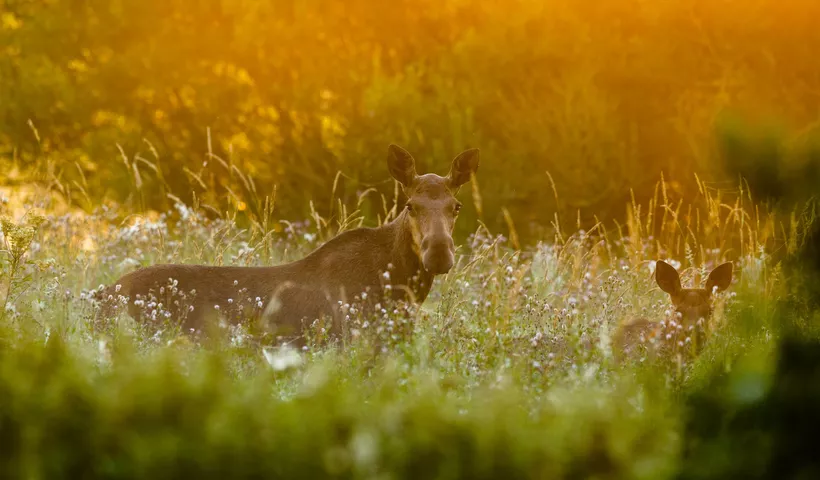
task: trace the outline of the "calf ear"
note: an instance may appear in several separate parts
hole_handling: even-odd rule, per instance
[[[475,148],[466,150],[455,157],[452,163],[451,169],[447,177],[447,184],[450,189],[455,190],[465,183],[469,182],[473,175],[477,172],[479,165],[479,150]]]
[[[655,273],[656,282],[661,289],[662,290],[672,296],[677,296],[680,292],[682,287],[681,286],[680,277],[676,269],[664,261],[660,260],[656,262]]]
[[[733,272],[733,266],[731,262],[726,262],[715,268],[709,275],[706,285],[707,291],[711,294],[717,287],[717,291],[722,291],[727,289],[731,284]]]
[[[417,176],[415,168],[415,162],[411,154],[404,149],[394,144],[390,144],[388,148],[388,156],[387,160],[388,166],[391,176],[405,187],[410,187],[414,182]]]

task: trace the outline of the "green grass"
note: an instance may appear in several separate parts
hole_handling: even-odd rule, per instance
[[[690,203],[669,201],[662,183],[650,205],[630,205],[627,224],[600,224],[590,231],[562,232],[535,247],[515,250],[505,238],[480,230],[461,244],[455,271],[438,279],[431,297],[408,323],[388,309],[374,318],[352,316],[344,346],[322,343],[320,325],[311,333],[317,341],[301,352],[280,351],[265,345],[248,327],[224,327],[201,344],[171,329],[149,329],[124,319],[95,325],[89,290],[112,281],[135,264],[174,262],[250,265],[273,264],[298,258],[330,234],[331,220],[292,225],[277,234],[260,228],[240,229],[228,219],[209,220],[186,206],[154,218],[129,217],[111,207],[81,216],[52,214],[47,204],[44,224],[29,219],[31,230],[4,223],[6,247],[5,284],[11,286],[0,332],[0,471],[18,478],[674,478],[686,462],[688,398],[729,372],[732,399],[753,399],[766,390],[774,364],[780,302],[786,287],[779,263],[792,250],[799,225],[786,227],[742,192],[733,196],[707,189]],[[650,262],[658,258],[680,261],[685,284],[703,280],[711,267],[728,258],[736,264],[736,282],[718,299],[709,343],[698,358],[651,356],[618,361],[611,340],[620,323],[641,316],[660,320],[670,315],[668,298],[654,286]],[[29,233],[25,253],[14,256]],[[347,217],[336,224],[355,225]]]

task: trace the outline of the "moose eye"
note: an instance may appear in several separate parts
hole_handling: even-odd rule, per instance
[[[462,207],[462,204],[458,203],[454,205],[454,211],[457,215],[459,213]]]
[[[414,207],[412,204],[408,203],[407,205],[406,203],[406,209],[410,215],[415,215],[416,212]]]

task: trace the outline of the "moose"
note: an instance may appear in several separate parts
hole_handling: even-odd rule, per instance
[[[127,274],[97,294],[102,304],[97,318],[107,318],[125,309],[136,321],[145,321],[161,310],[164,317],[178,319],[184,329],[200,330],[208,319],[229,315],[231,321],[241,321],[241,312],[261,311],[262,325],[280,337],[290,336],[298,343],[306,323],[321,318],[330,318],[337,334],[342,320],[341,306],[358,297],[366,309],[385,299],[421,304],[428,295],[436,275],[446,274],[455,264],[454,225],[462,205],[456,198],[457,191],[476,174],[479,164],[479,149],[468,149],[457,155],[452,162],[448,175],[443,177],[432,173],[417,175],[414,157],[403,148],[391,143],[388,148],[387,164],[391,176],[399,182],[407,199],[405,207],[392,221],[376,228],[357,228],[339,234],[300,260],[276,266],[252,267],[162,264],[141,268]]]
[[[639,344],[655,341],[658,345],[674,348],[673,342],[686,342],[686,338],[695,342],[695,352],[700,351],[705,343],[705,329],[713,311],[713,293],[726,290],[732,284],[733,266],[731,262],[720,264],[711,271],[707,279],[705,288],[682,288],[680,276],[675,268],[660,259],[655,265],[655,280],[660,289],[669,295],[675,310],[677,320],[672,324],[651,321],[645,318],[636,319],[624,325],[617,334],[616,343],[621,353],[628,355],[636,350]]]

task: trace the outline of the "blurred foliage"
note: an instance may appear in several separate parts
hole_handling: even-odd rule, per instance
[[[667,477],[675,451],[674,418],[665,417],[665,402],[638,409],[632,404],[643,397],[633,387],[601,388],[590,385],[555,389],[550,399],[537,402],[532,408],[520,387],[482,388],[470,400],[449,395],[447,384],[423,372],[403,372],[392,359],[382,363],[366,377],[352,382],[341,359],[329,354],[303,374],[260,368],[238,379],[229,367],[225,353],[167,347],[147,355],[135,352],[129,342],[111,345],[108,363],[99,365],[92,350],[54,335],[45,340],[12,334],[4,325],[0,328],[0,469],[6,478],[153,478],[157,479],[194,478],[652,478]],[[284,394],[282,384],[292,384],[292,393]],[[600,401],[607,394],[612,400]]]
[[[734,172],[746,179],[756,198],[766,201],[778,209],[782,217],[789,218],[792,224],[799,223],[803,225],[790,249],[793,255],[782,258],[791,273],[792,294],[790,301],[805,304],[810,310],[820,308],[820,198],[818,188],[820,184],[820,136],[808,135],[804,132],[790,135],[780,129],[769,126],[753,125],[736,118],[731,118],[720,124],[719,135],[722,155],[729,170]]]
[[[790,136],[778,128],[753,126],[734,118],[723,123],[719,132],[721,150],[728,169],[746,179],[755,197],[764,199],[780,210],[781,215],[791,214],[792,223],[801,223],[786,255],[776,255],[784,267],[788,294],[778,300],[773,327],[780,332],[775,366],[771,375],[766,370],[766,355],[748,355],[745,362],[725,371],[714,370],[705,384],[689,393],[686,399],[687,405],[683,467],[678,478],[689,479],[744,478],[751,479],[804,479],[820,477],[820,457],[816,455],[815,437],[820,425],[820,300],[820,220],[818,213],[817,187],[820,183],[820,144],[815,137],[802,135]]]
[[[594,5],[567,0],[516,0],[501,2],[407,0],[375,1],[120,0],[116,1],[2,0],[0,7],[0,146],[6,183],[38,177],[87,209],[103,197],[163,211],[170,206],[169,192],[190,203],[193,197],[221,212],[232,209],[258,216],[261,200],[277,187],[278,216],[304,219],[311,199],[321,213],[328,214],[336,172],[344,172],[334,192],[349,200],[373,187],[389,197],[394,189],[383,162],[387,143],[401,143],[417,156],[421,171],[446,172],[449,160],[465,146],[481,147],[483,159],[478,179],[483,204],[466,209],[467,216],[504,228],[506,210],[526,239],[556,218],[574,225],[579,211],[582,222],[621,216],[632,187],[638,198],[649,199],[662,171],[678,197],[697,191],[692,171],[711,181],[722,179],[713,136],[714,121],[721,112],[732,111],[754,118],[776,117],[792,128],[811,130],[818,120],[820,69],[813,46],[820,43],[820,3],[811,0],[675,1],[618,0]],[[363,205],[370,215],[380,210],[379,200]]]
[[[820,460],[817,456],[814,438],[820,423],[820,344],[816,338],[805,338],[789,335],[782,340],[777,351],[776,367],[770,374],[763,365],[764,356],[747,355],[745,362],[738,362],[733,372],[713,376],[709,384],[688,394],[683,463],[678,477],[684,479],[712,479],[735,478],[758,479],[807,479],[820,477]]]

